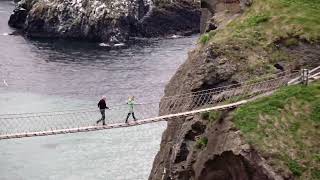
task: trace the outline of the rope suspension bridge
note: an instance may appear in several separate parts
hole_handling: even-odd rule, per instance
[[[31,113],[11,114],[0,114],[0,139],[8,139],[28,137],[39,136],[43,136],[72,133],[93,131],[134,126],[162,121],[168,121],[175,118],[188,116],[203,112],[224,110],[236,107],[251,101],[260,96],[265,95],[281,87],[288,85],[297,84],[301,82],[307,82],[320,77],[320,66],[310,71],[304,70],[302,72],[282,72],[265,78],[261,78],[260,81],[249,81],[211,89],[184,94],[173,96],[163,97],[161,101],[138,104],[135,107],[135,114],[139,120],[133,122],[125,123],[125,118],[128,112],[127,105],[112,106],[111,109],[106,111],[106,125],[97,125],[96,121],[101,117],[98,109],[89,109],[52,112]]]

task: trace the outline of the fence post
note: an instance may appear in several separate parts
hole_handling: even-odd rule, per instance
[[[302,83],[307,86],[309,82],[309,69],[303,69],[302,72]]]
[[[162,179],[160,180],[165,180],[166,174],[166,168],[164,167],[162,175]]]
[[[310,84],[309,83],[309,78],[310,72],[309,74],[309,69],[306,69],[306,85]]]

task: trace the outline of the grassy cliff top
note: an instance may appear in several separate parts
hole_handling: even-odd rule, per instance
[[[320,0],[254,0],[252,6],[247,9],[243,14],[232,21],[223,29],[212,31],[201,38],[202,43],[210,40],[216,42],[220,42],[228,41],[231,39],[236,39],[244,41],[249,41],[254,44],[266,45],[281,39],[296,38],[305,40],[311,42],[316,42],[320,41]],[[294,40],[290,40],[286,43],[295,43]]]
[[[202,35],[199,40],[198,52],[205,54],[205,50],[209,49],[217,55],[228,60],[229,64],[237,64],[236,74],[243,80],[243,77],[251,78],[255,78],[262,74],[272,74],[278,71],[274,65],[279,64],[283,65],[285,69],[299,69],[303,66],[314,67],[319,63],[320,47],[320,0],[253,0],[253,4],[249,7],[245,9],[243,13],[236,16],[223,23],[222,27]],[[227,9],[222,12],[222,14],[231,13]]]
[[[234,112],[234,121],[236,125],[243,133],[247,141],[263,155],[274,169],[278,172],[285,174],[290,170],[297,179],[310,180],[320,180],[320,81],[307,86],[299,85],[286,87],[278,91],[272,96],[263,98],[254,102],[248,104],[241,107]]]

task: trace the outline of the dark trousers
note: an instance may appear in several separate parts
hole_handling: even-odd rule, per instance
[[[134,114],[134,112],[129,112],[128,114],[125,122],[127,123],[128,119],[130,116],[131,114],[133,118],[135,121],[136,119],[136,118]]]
[[[104,126],[105,124],[105,109],[100,109],[100,112],[102,116],[101,119],[97,121],[97,125],[101,120],[103,123]]]

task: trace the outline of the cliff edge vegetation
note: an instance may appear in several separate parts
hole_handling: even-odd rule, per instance
[[[248,143],[260,152],[277,173],[292,172],[295,178],[304,180],[311,179],[315,180],[320,179],[320,91],[320,81],[309,86],[298,85],[283,88],[271,96],[263,98],[238,108],[233,114],[233,121],[243,134]]]
[[[251,63],[249,68],[254,68],[254,66],[263,66],[271,71],[269,64],[272,63],[292,61],[295,57],[284,51],[291,50],[303,43],[309,43],[314,44],[319,42],[320,38],[320,14],[318,13],[320,10],[320,4],[318,0],[269,0],[265,1],[261,0],[255,0],[250,8],[249,8],[241,15],[233,20],[223,28],[211,31],[200,38],[200,42],[203,44],[211,43],[224,44],[236,43],[248,50],[259,52],[266,55],[269,62],[262,56],[260,62],[254,61]],[[226,9],[226,14],[229,12]]]
[[[240,46],[239,50],[248,51],[248,54],[256,54],[247,59],[249,62],[248,67],[243,71],[252,72],[255,68],[260,68],[270,72],[277,70],[272,65],[279,63],[285,66],[292,65],[291,69],[295,66],[299,66],[303,64],[306,54],[303,52],[308,49],[312,44],[318,51],[320,38],[320,4],[319,0],[254,0],[251,6],[245,10],[243,14],[237,16],[227,22],[222,22],[224,27],[219,28],[219,22],[217,25],[218,28],[207,33],[201,36],[199,41],[204,47],[216,44],[228,46],[236,44]],[[241,53],[235,54],[236,50],[225,47],[224,52],[229,55],[229,59],[238,60],[242,59]],[[228,8],[223,11],[224,16],[230,16]],[[213,17],[213,19],[222,19],[219,17]]]
[[[298,45],[297,44],[299,40],[304,40],[310,42],[318,42],[320,39],[320,17],[319,13],[320,9],[320,5],[319,0],[254,0],[252,6],[245,11],[242,15],[236,18],[225,27],[225,28],[214,30],[202,36],[199,40],[203,43],[206,43],[210,41],[219,43],[232,39],[236,41],[244,41],[250,45],[255,46],[257,45],[267,47],[272,43],[281,40],[285,40],[285,45],[290,46]],[[224,14],[228,14],[228,10],[226,9]]]

